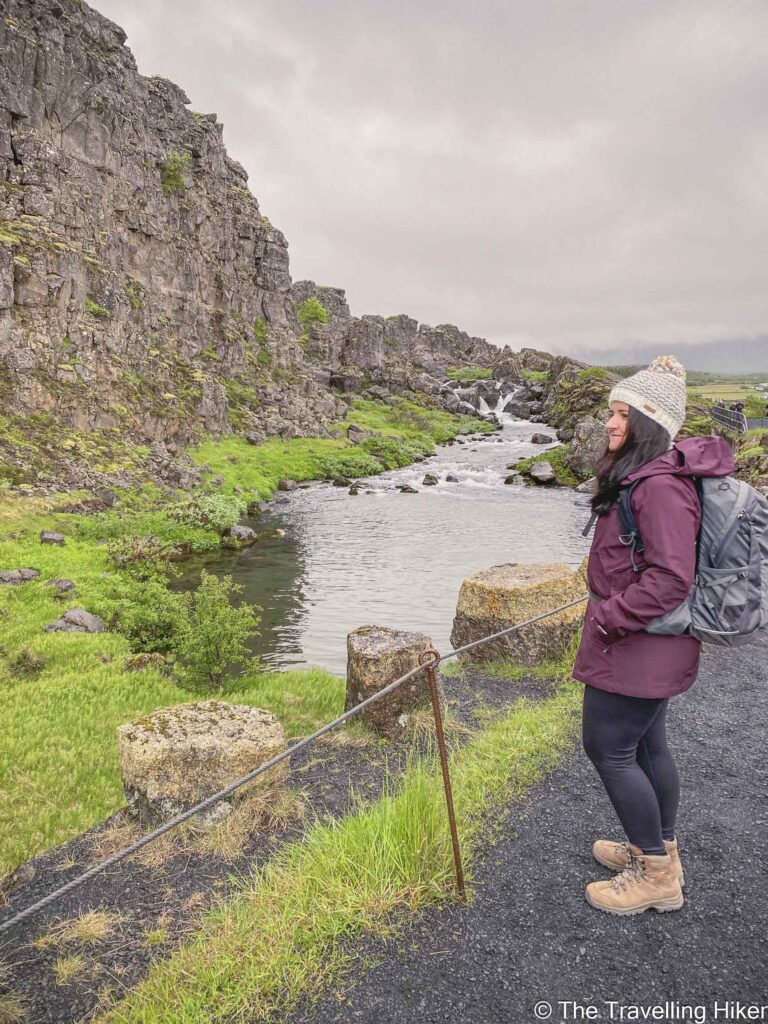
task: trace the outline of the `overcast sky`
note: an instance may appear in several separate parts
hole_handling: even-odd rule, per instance
[[[634,362],[667,350],[702,368],[768,369],[768,4],[763,0],[499,0],[492,2],[357,0],[99,0],[92,5],[124,27],[142,74],[162,74],[184,88],[195,110],[218,113],[229,153],[244,165],[262,210],[288,236],[292,277],[345,288],[353,314],[406,312],[425,323],[450,322],[499,344],[524,345],[611,361]]]

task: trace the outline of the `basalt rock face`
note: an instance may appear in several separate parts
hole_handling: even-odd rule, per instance
[[[491,363],[500,350],[451,326],[426,327],[407,317],[351,316],[343,290],[290,280],[286,239],[261,212],[241,165],[227,154],[216,115],[193,112],[182,89],[165,79],[140,75],[122,29],[78,0],[4,0],[0,32],[0,398],[5,409],[22,414],[43,413],[80,430],[114,429],[139,439],[188,442],[205,433],[322,434],[347,411],[330,377],[348,366],[363,374],[409,365],[433,373],[461,361]],[[316,296],[327,310],[327,322],[303,326],[296,317],[303,300]]]
[[[227,154],[217,115],[194,112],[181,88],[163,78],[140,75],[122,29],[79,0],[3,0],[0,24],[0,410],[46,423],[47,438],[66,427],[96,436],[105,431],[118,446],[136,445],[134,462],[121,468],[104,456],[105,470],[84,457],[77,461],[59,444],[44,471],[48,487],[128,487],[145,446],[141,472],[173,487],[192,488],[200,477],[182,448],[205,435],[219,437],[233,432],[251,438],[329,435],[355,393],[390,401],[403,395],[457,412],[475,413],[480,401],[463,401],[445,381],[449,368],[487,368],[505,393],[521,384],[524,372],[548,370],[549,382],[532,381],[526,393],[535,414],[551,412],[554,426],[572,415],[559,394],[581,365],[528,349],[516,354],[448,325],[427,326],[408,316],[352,316],[343,289],[291,280],[286,239],[262,213],[241,165]],[[0,436],[0,476],[38,486],[43,476],[13,441]],[[306,317],[307,299],[322,304],[322,317]]]
[[[401,370],[405,367],[418,368],[436,378],[442,378],[449,367],[465,365],[477,365],[491,368],[499,364],[503,369],[514,370],[514,376],[519,376],[519,366],[508,345],[501,349],[481,338],[473,337],[453,325],[445,324],[432,327],[418,322],[405,314],[391,316],[365,315],[359,318],[351,316],[343,290],[320,286],[311,281],[301,281],[293,284],[290,292],[289,321],[298,328],[298,311],[308,298],[316,298],[328,312],[328,323],[313,323],[308,332],[306,348],[312,355],[326,360],[335,371],[353,367],[367,374],[377,370],[387,372]]]
[[[240,425],[268,424],[272,410],[300,393],[304,429],[314,429],[340,412],[334,399],[289,378],[303,356],[285,312],[290,283],[286,238],[261,214],[242,167],[227,155],[216,116],[191,112],[184,92],[170,81],[140,75],[121,29],[84,4],[49,0],[7,0],[0,26],[0,153],[5,163],[1,191],[0,351],[7,403],[18,412],[43,411],[82,429],[121,426],[148,438],[190,438],[198,428],[219,436]],[[260,400],[251,402],[246,390],[259,382]]]

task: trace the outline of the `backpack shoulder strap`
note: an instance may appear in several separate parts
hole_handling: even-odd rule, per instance
[[[631,503],[631,497],[635,489],[644,477],[621,489],[617,504],[617,508],[620,530],[620,540],[632,548],[632,554],[643,554],[644,546],[635,515]],[[699,502],[703,511],[704,498],[703,483],[701,477],[693,477]],[[700,522],[696,540],[696,564],[698,565],[703,524]],[[634,563],[633,558],[633,568],[638,571]]]
[[[643,544],[636,519],[631,504],[631,498],[634,491],[642,479],[622,488],[617,501],[617,510],[620,533],[620,538],[624,544],[631,545],[634,552],[642,555],[643,549]]]

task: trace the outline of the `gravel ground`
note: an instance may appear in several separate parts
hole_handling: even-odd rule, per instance
[[[306,818],[283,827],[260,831],[251,837],[240,858],[233,862],[185,850],[169,851],[159,866],[144,866],[132,857],[67,895],[52,908],[39,912],[0,940],[0,994],[11,992],[22,1000],[33,1024],[70,1024],[94,1012],[107,988],[116,994],[140,981],[156,958],[165,958],[194,929],[202,913],[231,893],[238,876],[267,861],[283,844],[299,838],[307,826],[319,817],[344,815],[350,811],[350,785],[362,798],[377,799],[387,774],[392,779],[402,770],[411,744],[399,742],[380,747],[374,741],[369,747],[345,746],[324,742],[291,758],[291,786],[303,794],[310,810]],[[27,862],[0,888],[0,921],[5,920],[104,858],[93,854],[93,843],[104,829],[121,817],[117,815],[88,832]],[[512,684],[473,670],[443,680],[451,723],[477,728],[475,713],[478,709],[500,709],[520,695],[538,699],[549,696],[551,685],[530,680]],[[31,944],[58,925],[90,910],[105,910],[120,917],[111,935],[91,947],[69,942],[37,949]],[[56,961],[74,955],[85,955],[86,962],[70,983],[60,984],[54,973]],[[450,745],[464,741],[467,732],[449,728],[446,735]],[[163,941],[150,945],[146,935],[161,927],[165,934]]]
[[[768,816],[768,769],[765,756],[765,735],[768,722],[768,641],[733,651],[715,650],[705,656],[698,681],[687,693],[670,701],[669,736],[678,761],[683,787],[678,836],[686,875],[685,904],[679,912],[620,918],[594,910],[584,900],[586,883],[612,875],[590,857],[594,838],[619,836],[617,823],[598,776],[578,746],[508,814],[502,840],[486,851],[476,864],[471,904],[423,913],[394,941],[366,940],[355,947],[377,964],[310,1007],[299,1007],[288,1024],[351,1024],[355,1022],[439,1024],[517,1024],[537,1020],[606,1020],[635,1019],[718,1021],[745,1019],[747,1005],[766,1006],[761,1019],[768,1020],[768,904],[763,846]],[[551,1004],[551,1017],[545,1006],[533,1012],[540,1000]]]

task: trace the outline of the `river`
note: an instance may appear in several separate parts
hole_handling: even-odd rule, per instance
[[[249,644],[265,668],[321,667],[339,676],[346,673],[346,635],[360,625],[371,624],[425,632],[441,652],[449,651],[452,622],[462,579],[481,569],[505,562],[565,562],[576,568],[590,544],[580,533],[588,517],[588,497],[568,489],[504,485],[509,463],[543,449],[530,443],[531,433],[549,428],[503,415],[503,430],[493,435],[473,435],[462,444],[443,446],[423,463],[364,479],[359,496],[328,483],[317,483],[275,498],[269,511],[245,522],[259,532],[259,542],[243,551],[222,553],[188,562],[179,585],[186,587],[197,584],[201,565],[218,575],[228,574],[244,587],[244,600],[261,607],[260,634]],[[402,494],[395,486],[407,483],[419,489],[417,494]],[[427,471],[439,477],[437,486],[421,485]],[[448,473],[457,476],[458,483],[445,482]]]

